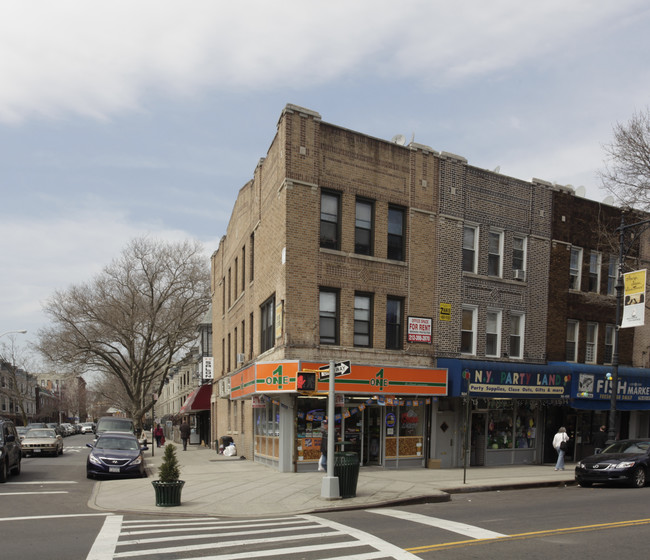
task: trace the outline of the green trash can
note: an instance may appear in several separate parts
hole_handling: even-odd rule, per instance
[[[335,452],[334,475],[339,479],[339,491],[342,498],[348,498],[355,497],[359,473],[360,464],[358,452]]]

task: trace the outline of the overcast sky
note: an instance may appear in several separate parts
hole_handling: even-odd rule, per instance
[[[526,180],[536,177],[561,184],[584,185],[588,198],[604,199],[596,173],[603,166],[603,145],[612,139],[612,125],[647,107],[650,88],[650,4],[645,0],[546,0],[542,2],[466,0],[459,2],[423,0],[236,1],[114,0],[102,3],[83,0],[32,0],[0,3],[0,332],[29,329],[17,342],[31,342],[46,320],[41,305],[57,290],[88,281],[119,254],[129,240],[145,234],[162,239],[198,238],[211,255],[225,230],[238,190],[250,179],[260,158],[265,156],[283,108],[289,102],[319,112],[324,121],[388,140],[398,133],[437,150],[463,155],[470,164]]]

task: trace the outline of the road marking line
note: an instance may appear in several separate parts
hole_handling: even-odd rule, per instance
[[[71,514],[49,515],[31,516],[9,517],[0,517],[0,522],[5,521],[14,521],[37,520],[58,519],[63,518],[86,517],[103,517],[112,516],[112,513],[98,513],[94,514]]]
[[[66,491],[44,491],[42,492],[6,492],[0,493],[0,496],[5,496],[26,495],[34,495],[57,494],[66,494],[70,492]]]
[[[491,531],[463,523],[456,522],[448,520],[394,509],[383,509],[367,510],[372,513],[384,515],[400,519],[446,530],[477,539],[503,538],[509,536],[507,535]]]
[[[126,524],[122,524],[125,530],[121,534],[125,536],[152,535],[159,533],[168,534],[172,533],[185,532],[198,529],[234,529],[241,528],[242,524],[234,524],[215,521],[205,521],[201,522],[186,523],[180,522],[169,527],[160,528],[160,524],[153,526],[149,525],[145,526],[140,526],[127,529]],[[306,527],[303,520],[290,520],[280,524],[276,522],[272,523],[255,523],[247,524],[243,527],[250,529],[258,528],[258,532],[264,529],[271,527],[274,532],[280,530],[280,527],[286,527],[286,530],[293,530],[297,528]],[[252,530],[247,532],[239,532],[236,534],[241,534],[252,533]],[[218,533],[221,535],[228,535],[231,533]]]
[[[122,516],[116,515],[109,515],[106,519],[102,527],[95,540],[86,560],[112,560],[113,556],[120,533],[122,520]]]
[[[596,530],[620,528],[650,524],[650,519],[642,519],[593,525],[553,529],[525,533],[515,534],[506,536],[501,540],[521,540],[565,534],[594,531]],[[430,551],[465,546],[473,546],[479,544],[486,544],[493,543],[498,539],[477,539],[479,540],[451,542],[415,547],[407,549],[411,552],[418,554]]]
[[[14,481],[6,483],[7,486],[12,485],[35,485],[56,484],[77,484],[77,481],[29,481],[25,482],[19,481]]]
[[[418,557],[371,534],[323,518],[319,518],[311,515],[302,515],[304,519],[324,525],[355,538],[362,543],[373,547],[398,560],[410,560],[417,559]]]

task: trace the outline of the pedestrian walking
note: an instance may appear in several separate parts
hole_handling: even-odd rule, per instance
[[[601,453],[606,444],[607,440],[606,426],[602,425],[599,430],[593,435],[594,453],[597,454]]]
[[[566,450],[568,449],[568,445],[569,437],[564,427],[560,427],[558,431],[554,436],[552,444],[558,455],[557,461],[555,467],[556,471],[565,469],[565,465],[564,461]]]
[[[183,444],[183,450],[187,450],[187,444],[190,436],[191,430],[190,426],[187,421],[188,420],[184,420],[182,424],[180,426],[180,433]]]
[[[157,426],[154,431],[154,436],[156,440],[156,443],[157,447],[161,447],[161,446],[163,442],[164,433],[162,428],[160,424],[158,422]]]
[[[319,461],[318,467],[318,471],[323,472],[327,470],[327,452],[328,440],[327,423],[323,422],[321,425],[322,434],[321,432],[321,442],[320,449],[321,455]]]

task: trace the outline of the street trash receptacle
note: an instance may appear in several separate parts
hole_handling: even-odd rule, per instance
[[[234,442],[233,438],[230,436],[221,436],[219,440],[219,445],[217,448],[217,452],[218,454],[222,454],[224,449],[229,445]]]
[[[350,498],[356,496],[356,492],[360,466],[359,455],[355,452],[335,452],[334,475],[339,479],[339,491],[341,498]]]

